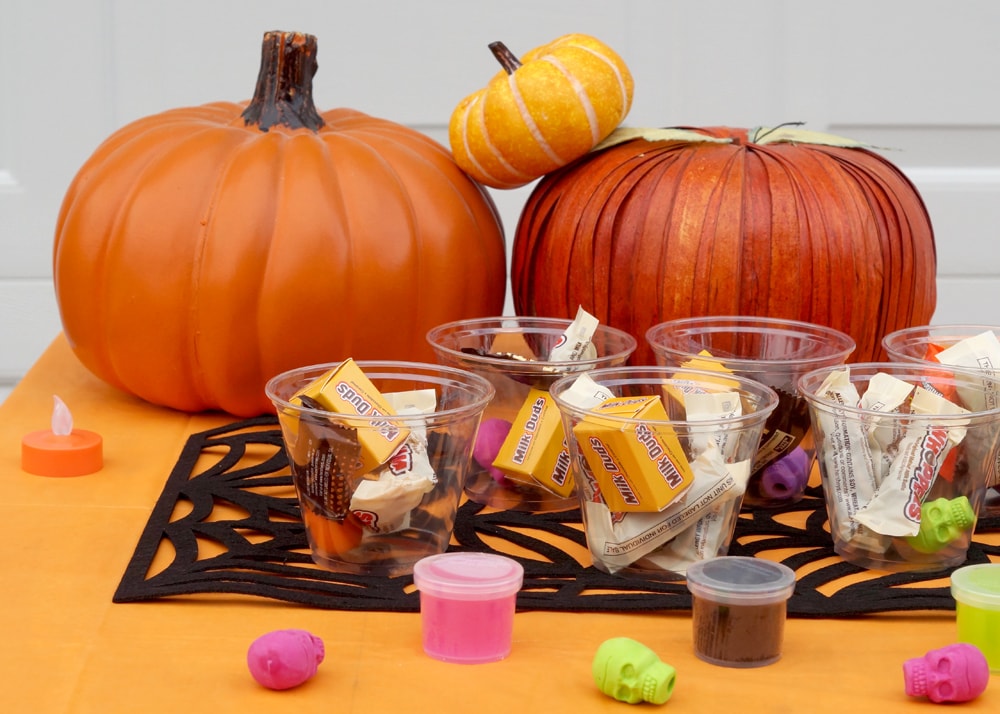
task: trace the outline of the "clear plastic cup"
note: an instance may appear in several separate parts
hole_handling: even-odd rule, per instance
[[[808,406],[798,393],[796,383],[800,376],[816,368],[843,364],[855,348],[855,341],[843,332],[806,322],[751,316],[713,316],[680,319],[660,323],[647,330],[646,338],[660,365],[679,367],[696,359],[702,368],[719,368],[758,381],[774,389],[780,399],[762,432],[762,440],[743,505],[747,508],[784,506],[802,500],[814,462]]]
[[[452,552],[426,558],[416,563],[413,574],[415,587],[419,590],[423,648],[426,654],[441,661],[470,664],[498,661],[508,656],[512,648],[513,623],[516,607],[516,596],[523,583],[523,567],[516,560],[496,554],[467,552]]]
[[[983,391],[1000,389],[1000,383],[969,370],[911,363],[864,363],[813,371],[799,379],[799,390],[809,402],[816,450],[834,547],[846,561],[865,568],[888,571],[938,571],[964,563],[988,482],[997,461],[1000,438],[1000,408],[983,409]]]
[[[781,658],[788,597],[792,595],[795,585],[795,572],[781,563],[750,557],[725,556],[695,563],[687,570],[687,586],[692,595],[692,612],[694,647],[696,657],[716,665],[740,668],[761,667],[775,662]]]
[[[778,397],[770,387],[744,377],[719,378],[718,373],[686,370],[683,378],[675,377],[675,368],[653,366],[608,368],[562,378],[549,389],[561,412],[575,474],[587,544],[594,567],[605,572],[677,581],[692,563],[727,553],[765,421],[778,404]],[[596,392],[609,398],[585,407],[578,398],[581,385],[589,398]],[[703,409],[706,402],[721,408],[717,411]],[[633,412],[615,411],[620,405]]]
[[[915,326],[894,331],[884,336],[882,340],[882,346],[886,351],[889,361],[898,362],[939,363],[930,357],[935,347],[942,348],[950,347],[963,340],[987,332],[991,332],[1000,337],[1000,326],[972,324],[943,324],[933,325]]]
[[[950,576],[951,592],[956,602],[957,640],[977,647],[986,657],[991,672],[1000,672],[1000,563],[982,563],[957,568]]]
[[[985,333],[991,333],[1000,339],[1000,326],[975,324],[944,324],[936,325],[916,326],[895,331],[885,336],[881,341],[890,361],[899,362],[933,364],[942,364],[933,355],[958,343]],[[1000,470],[994,476],[980,510],[980,516],[1000,517]],[[981,358],[975,365],[991,377],[1000,376],[1000,362]]]
[[[486,408],[472,470],[464,490],[470,500],[499,509],[535,512],[551,512],[575,509],[579,504],[570,481],[561,489],[548,486],[545,476],[539,472],[518,476],[492,468],[493,458],[532,389],[548,390],[549,386],[563,375],[624,364],[637,346],[635,338],[625,332],[600,324],[591,340],[597,353],[594,358],[575,361],[548,361],[546,357],[563,336],[573,320],[522,316],[518,317],[490,317],[457,321],[437,326],[429,332],[427,338],[440,363],[468,371],[491,381],[496,395]],[[539,464],[538,471],[548,464]]]
[[[313,560],[319,565],[334,572],[392,576],[412,573],[413,564],[426,556],[443,553],[449,545],[479,423],[494,388],[482,377],[445,366],[395,361],[357,361],[357,365],[381,395],[422,390],[433,395],[433,407],[429,413],[398,414],[388,419],[381,415],[339,414],[319,408],[307,408],[291,401],[293,395],[340,364],[313,365],[282,373],[269,381],[265,391],[275,405]],[[386,461],[367,471],[359,465],[362,442],[385,432],[387,423],[408,436]]]

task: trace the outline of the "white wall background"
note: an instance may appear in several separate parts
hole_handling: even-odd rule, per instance
[[[447,145],[446,125],[454,105],[498,70],[486,44],[501,38],[518,54],[568,32],[591,33],[618,50],[636,78],[635,102],[625,123],[632,126],[711,125],[753,126],[805,120],[810,127],[893,148],[887,156],[913,178],[927,202],[938,238],[939,300],[934,322],[1000,322],[1000,89],[1000,3],[993,0],[756,0],[443,0],[362,2],[245,0],[176,0],[166,3],[95,0],[0,0],[0,400],[61,330],[51,280],[52,235],[61,198],[76,170],[103,139],[130,120],[174,107],[249,98],[255,83],[262,33],[274,29],[310,32],[320,40],[315,95],[319,109],[346,106],[416,127]],[[531,187],[495,193],[511,241],[520,208]]]

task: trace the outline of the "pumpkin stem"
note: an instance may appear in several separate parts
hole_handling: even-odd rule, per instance
[[[489,44],[488,46],[505,71],[509,74],[513,74],[522,64],[520,60],[509,50],[504,43],[500,41],[496,41]]]
[[[264,34],[260,69],[253,98],[242,114],[246,126],[255,125],[264,133],[277,124],[293,129],[306,128],[316,131],[326,123],[314,106],[312,94],[312,80],[318,68],[316,57],[317,41],[315,36],[296,32],[269,31]]]

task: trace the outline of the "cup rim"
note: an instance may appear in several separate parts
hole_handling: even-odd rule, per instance
[[[960,339],[973,336],[987,332],[992,332],[1000,337],[1000,325],[991,325],[971,323],[945,323],[941,324],[919,325],[898,329],[883,336],[881,343],[882,348],[889,354],[890,350],[900,354],[899,346],[910,344],[912,340],[906,339],[921,336],[929,337],[935,333],[953,333],[946,336]],[[916,356],[900,355],[908,361],[927,362]]]
[[[740,371],[762,371],[769,368],[787,368],[794,364],[803,364],[807,370],[812,365],[829,364],[832,360],[843,362],[858,348],[853,337],[842,331],[821,324],[789,319],[741,315],[718,315],[710,316],[681,318],[660,322],[648,328],[645,334],[646,341],[655,354],[662,355],[671,354],[677,357],[694,357],[686,350],[679,350],[663,345],[659,340],[659,336],[668,329],[717,326],[719,332],[728,327],[731,331],[751,334],[770,329],[777,329],[791,336],[812,337],[822,337],[832,340],[829,350],[813,357],[772,358],[706,356],[701,359],[732,365],[741,365]]]
[[[711,370],[683,369],[683,377],[675,378],[679,368],[664,366],[621,366],[590,370],[584,374],[600,383],[604,380],[616,385],[644,382],[654,380],[663,384],[690,384],[689,376],[706,377],[705,381],[718,383],[720,377],[736,382],[740,389],[762,398],[762,402],[754,412],[734,417],[723,417],[692,422],[684,419],[659,420],[643,419],[645,423],[671,428],[680,426],[717,427],[737,428],[766,419],[778,406],[779,398],[775,390],[759,381],[737,375],[725,374]],[[566,402],[561,395],[581,374],[569,374],[561,377],[549,386],[549,391],[561,412],[571,414],[578,418],[595,415],[608,422],[626,424],[634,423],[635,419],[625,416],[605,413],[579,407]]]
[[[827,409],[835,409],[840,413],[856,418],[875,416],[892,416],[886,412],[845,404],[816,395],[815,390],[829,374],[838,369],[849,369],[852,377],[861,374],[869,378],[880,371],[896,374],[903,372],[916,378],[937,376],[949,378],[959,375],[967,377],[973,382],[989,381],[1000,395],[1000,379],[970,368],[914,362],[864,362],[818,368],[801,376],[796,383],[797,392],[812,405]],[[932,420],[936,423],[967,425],[970,420],[1000,415],[1000,402],[996,408],[953,414],[905,414],[907,418],[914,421],[925,421]]]
[[[432,348],[455,359],[502,369],[525,369],[533,365],[573,366],[580,370],[588,365],[597,365],[618,359],[627,359],[638,347],[638,340],[628,332],[603,323],[598,324],[596,331],[615,336],[623,342],[624,347],[617,351],[591,359],[569,360],[532,360],[523,362],[513,361],[499,357],[462,352],[440,344],[439,339],[445,333],[462,328],[472,331],[495,327],[503,331],[515,332],[519,330],[526,331],[524,327],[535,328],[534,332],[546,334],[561,333],[574,322],[570,319],[527,316],[493,316],[458,320],[442,323],[430,329],[425,335],[425,339]]]
[[[471,401],[463,405],[421,414],[392,415],[392,421],[404,425],[424,425],[430,419],[438,420],[463,417],[484,409],[493,399],[496,390],[490,381],[474,373],[445,365],[408,361],[386,360],[356,360],[355,363],[370,380],[384,377],[417,378],[424,374],[429,382],[444,384],[448,381],[461,384],[472,392],[473,397]],[[313,364],[290,369],[273,376],[265,385],[265,393],[279,413],[284,410],[321,419],[328,419],[332,417],[349,419],[353,423],[368,423],[376,424],[385,420],[385,415],[374,415],[342,414],[291,403],[289,400],[278,395],[275,388],[279,382],[292,376],[314,372],[318,376],[343,364],[345,360]],[[413,370],[408,374],[392,370]],[[440,375],[436,380],[430,376],[434,373]]]

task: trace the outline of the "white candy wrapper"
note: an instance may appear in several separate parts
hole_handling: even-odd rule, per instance
[[[860,406],[867,410],[889,413],[897,413],[914,388],[911,384],[886,373],[877,373],[869,381],[868,387],[860,399]],[[875,471],[876,482],[881,483],[892,462],[896,447],[903,434],[902,428],[897,428],[898,420],[875,417],[866,425],[869,446]]]
[[[418,425],[412,427],[407,438],[372,478],[367,476],[359,483],[352,496],[349,509],[371,532],[384,534],[408,528],[410,513],[437,484],[437,476],[428,458],[426,429]],[[432,413],[436,406],[436,396],[433,389],[408,391],[383,395],[396,414],[401,416]]]
[[[853,516],[874,496],[877,489],[876,472],[867,436],[862,425],[852,422],[853,418],[841,413],[834,407],[832,416],[825,410],[818,413],[821,429],[824,436],[820,455],[823,459],[824,473],[833,495],[840,540],[850,541],[858,528]],[[849,378],[849,368],[832,371],[817,391],[819,397],[853,408],[858,406],[860,398],[856,388]]]
[[[434,388],[401,392],[387,393],[382,396],[396,414],[401,416],[410,415],[431,414],[436,407],[436,394]],[[414,425],[410,428],[415,432],[415,440],[426,444],[426,429],[420,425]]]
[[[691,392],[683,394],[687,422],[693,422],[735,418],[742,415],[742,402],[738,392]],[[691,434],[690,446],[694,456],[709,448],[709,443],[717,446],[723,462],[732,456],[731,452],[739,445],[730,439],[732,435],[731,429],[721,426],[708,432]]]
[[[577,314],[570,325],[550,351],[547,361],[575,361],[595,359],[597,355],[596,347],[592,343],[593,336],[599,324],[598,319],[579,307]]]
[[[730,523],[741,502],[739,498],[745,492],[751,472],[750,462],[746,461],[725,464],[718,460],[718,453],[705,452],[713,469],[724,468],[735,478],[736,485],[710,506],[695,524],[685,529],[663,547],[647,556],[644,561],[658,568],[684,574],[692,563],[716,556],[726,539],[730,537]]]
[[[408,528],[410,513],[435,486],[437,479],[427,459],[426,448],[419,453],[409,439],[399,448],[390,461],[399,465],[383,469],[376,480],[364,480],[360,482],[351,499],[351,510],[367,529],[376,533],[388,533]]]
[[[614,513],[601,501],[588,500],[583,504],[586,512],[587,536],[592,556],[603,564],[612,574],[655,550],[697,522],[711,507],[742,493],[737,479],[722,460],[717,447],[711,445],[690,463],[695,479],[684,495],[659,513]]]
[[[855,514],[854,520],[879,534],[889,536],[915,536],[919,531],[922,503],[930,490],[950,450],[965,437],[965,429],[959,426],[947,428],[925,423],[908,424],[886,477],[871,500]],[[909,411],[914,414],[958,414],[969,411],[955,405],[923,387],[916,387]]]
[[[940,363],[958,367],[970,368],[982,373],[985,378],[980,384],[965,388],[960,385],[956,389],[962,398],[963,403],[969,406],[972,411],[982,411],[994,409],[1000,404],[1000,396],[995,389],[994,381],[1000,369],[1000,342],[992,330],[964,339],[938,353],[936,357]]]
[[[588,374],[582,374],[576,378],[571,386],[563,392],[561,396],[562,400],[580,409],[590,409],[599,405],[605,401],[614,397],[614,393],[607,388],[594,381]]]
[[[915,389],[910,408],[910,413],[917,415],[958,415],[970,413],[970,411],[946,399],[937,393],[919,386]],[[954,433],[955,443],[961,442],[965,438],[966,430],[962,424],[956,424],[949,430]]]

